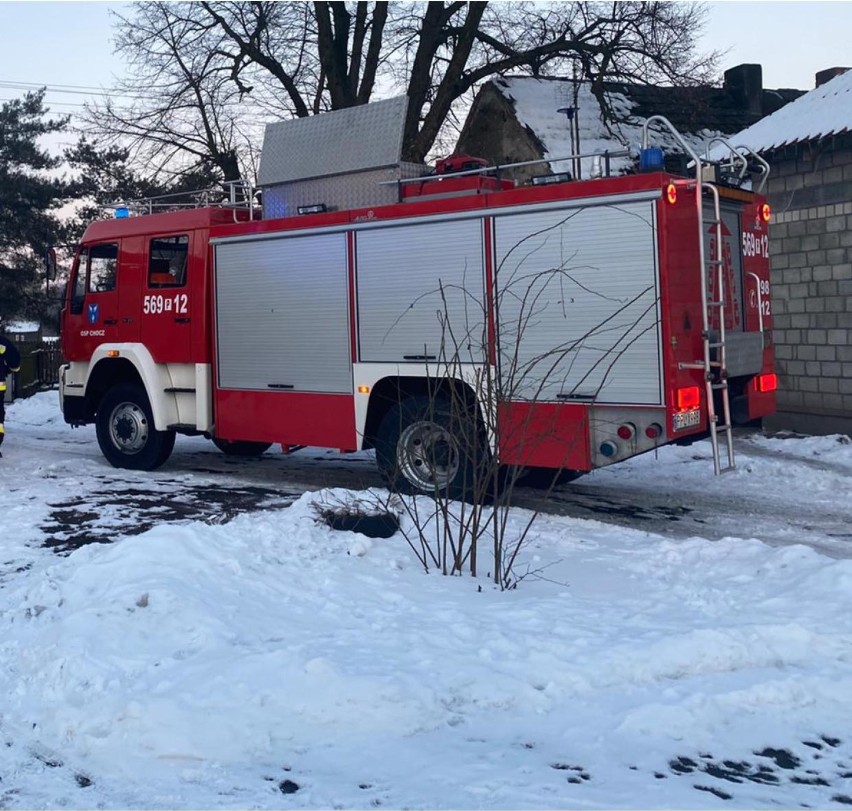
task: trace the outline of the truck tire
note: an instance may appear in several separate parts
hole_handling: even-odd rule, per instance
[[[491,473],[490,466],[491,457],[482,426],[470,415],[454,413],[450,401],[444,396],[431,397],[420,395],[407,398],[391,407],[380,423],[375,444],[377,464],[390,489],[400,492],[468,500],[486,496],[489,488],[485,478]]]
[[[109,390],[99,404],[96,415],[96,432],[99,445],[104,456],[114,467],[127,469],[151,471],[159,467],[169,458],[175,442],[175,431],[156,431],[149,400],[143,388],[134,384],[122,384]]]
[[[272,443],[243,441],[233,441],[217,438],[213,438],[214,445],[227,456],[245,457],[258,456],[262,454],[271,447]]]

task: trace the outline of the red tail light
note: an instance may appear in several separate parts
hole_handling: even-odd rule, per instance
[[[757,377],[755,383],[756,387],[759,392],[769,392],[777,390],[777,375],[773,373],[771,374],[764,374]]]
[[[675,395],[675,402],[677,410],[681,411],[694,409],[699,407],[700,403],[700,390],[698,386],[691,386],[676,390]]]
[[[626,441],[633,439],[636,432],[635,426],[631,423],[624,423],[618,427],[617,432],[618,437]]]
[[[653,423],[646,427],[645,432],[646,436],[651,439],[656,439],[660,437],[662,433],[662,426],[657,423]]]

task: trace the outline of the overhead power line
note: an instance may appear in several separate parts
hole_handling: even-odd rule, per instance
[[[13,90],[20,90],[26,92],[30,92],[44,88],[49,93],[53,93],[73,95],[94,96],[105,98],[132,99],[154,99],[155,95],[136,92],[124,92],[117,88],[108,88],[78,85],[69,85],[26,82],[19,82],[8,80],[0,80],[0,89]]]

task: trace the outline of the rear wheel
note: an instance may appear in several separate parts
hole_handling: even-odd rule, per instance
[[[411,493],[470,499],[487,492],[490,455],[482,425],[460,405],[456,409],[447,397],[412,396],[393,406],[383,418],[377,433],[376,452],[378,466],[391,488]]]
[[[271,447],[271,443],[244,441],[231,441],[219,438],[215,438],[212,440],[216,447],[226,455],[231,456],[243,457],[258,456],[262,454]]]
[[[161,466],[169,457],[175,442],[175,431],[156,431],[149,399],[142,387],[134,384],[123,384],[110,389],[99,404],[96,416],[96,432],[99,445],[104,456],[114,467],[138,470],[153,470]]]

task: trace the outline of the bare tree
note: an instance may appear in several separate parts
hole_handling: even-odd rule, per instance
[[[136,4],[132,18],[117,15],[118,25],[117,51],[125,57],[131,73],[113,93],[88,108],[84,117],[97,147],[121,147],[129,149],[137,164],[145,166],[148,177],[178,176],[203,164],[216,166],[223,180],[237,180],[244,174],[239,158],[257,137],[256,125],[241,107],[242,91],[233,81],[228,68],[220,58],[219,47],[222,37],[216,25],[209,21],[199,21],[197,12],[168,4],[148,2]]]
[[[404,93],[410,98],[403,143],[404,159],[423,162],[456,108],[488,76],[510,70],[545,76],[567,71],[600,85],[604,79],[691,83],[709,80],[715,68],[716,54],[701,55],[696,48],[706,11],[700,3],[630,2],[489,3],[439,2],[416,3],[318,2],[311,4],[264,2],[141,2],[128,15],[117,15],[118,48],[134,71],[120,89],[134,97],[125,107],[109,100],[91,110],[90,123],[104,138],[128,137],[141,158],[160,168],[181,157],[210,157],[229,179],[234,174],[238,154],[258,133],[243,129],[247,119],[260,113],[300,117],[368,102],[376,96]]]
[[[399,389],[378,430],[376,441],[377,462],[391,489],[387,509],[404,515],[401,530],[422,567],[449,575],[480,574],[480,546],[488,545],[487,574],[500,589],[514,588],[521,576],[516,569],[520,553],[552,487],[576,474],[569,461],[584,441],[578,421],[575,435],[561,424],[554,403],[569,401],[580,392],[587,407],[595,404],[633,348],[658,329],[656,286],[640,279],[626,292],[610,293],[603,278],[617,266],[617,253],[601,257],[601,266],[586,264],[588,255],[571,248],[579,233],[606,210],[620,223],[635,221],[637,229],[653,232],[653,222],[631,206],[607,205],[540,216],[540,224],[505,250],[496,269],[491,300],[477,291],[475,273],[465,282],[439,283],[411,301],[397,321],[401,328],[416,308],[434,309],[440,328],[440,346],[424,346],[426,391]],[[511,510],[515,488],[527,471],[505,463],[507,459],[534,458],[542,445],[560,457],[543,478],[544,494],[537,508],[518,518]],[[522,407],[513,418],[508,412],[519,403]]]

